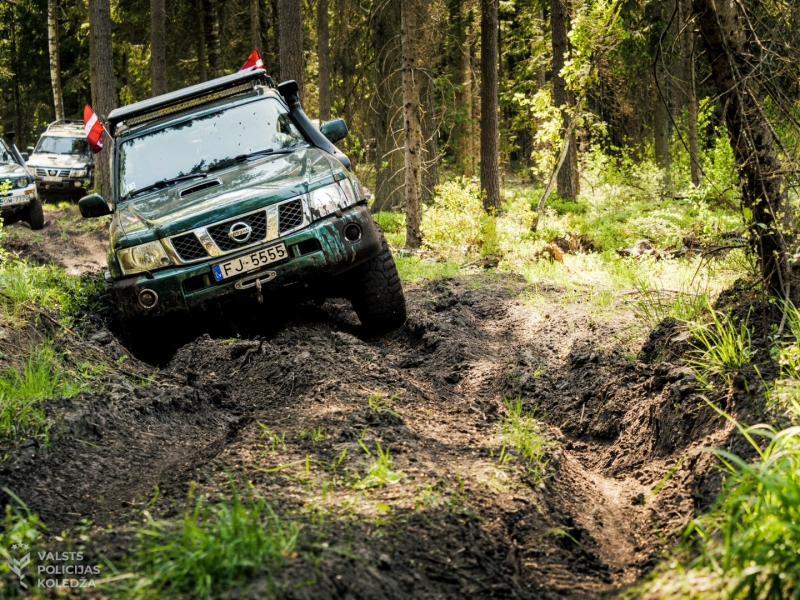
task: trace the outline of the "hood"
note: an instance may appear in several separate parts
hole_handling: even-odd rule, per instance
[[[28,175],[24,168],[16,163],[0,163],[0,182],[4,182],[6,179],[10,179],[14,180],[16,178]]]
[[[113,248],[118,249],[169,236],[226,219],[303,194],[333,181],[333,159],[316,148],[304,148],[290,154],[270,156],[249,163],[245,162],[222,171],[209,173],[207,178],[190,180],[162,190],[158,190],[120,204],[114,218],[117,232],[111,241]],[[195,187],[208,184],[215,181],[221,183],[194,193],[186,193]]]
[[[46,168],[51,167],[77,169],[85,168],[88,164],[94,161],[90,158],[85,156],[77,155],[47,154],[31,154],[26,162],[30,168],[41,167]]]

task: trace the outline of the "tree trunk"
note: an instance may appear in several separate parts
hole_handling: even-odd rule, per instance
[[[282,81],[296,80],[299,90],[299,95],[302,102],[304,89],[303,80],[304,75],[302,17],[302,0],[278,0],[279,42],[280,68],[280,77]]]
[[[208,79],[207,70],[206,41],[205,33],[206,23],[204,5],[204,0],[195,0],[196,22],[196,38],[198,66],[198,75],[200,82],[204,82]]]
[[[372,32],[375,60],[375,92],[372,103],[372,111],[374,116],[375,160],[376,181],[375,186],[375,198],[372,208],[374,212],[398,209],[404,201],[402,172],[404,168],[404,154],[400,152],[401,144],[399,137],[402,130],[401,107],[402,100],[401,83],[401,53],[400,34],[401,18],[399,2],[378,2],[375,7],[375,12],[372,19]]]
[[[250,22],[250,35],[252,48],[258,51],[260,56],[262,50],[261,25],[261,0],[249,0]]]
[[[58,121],[65,119],[61,82],[60,71],[60,61],[58,27],[58,9],[57,0],[48,0],[48,42],[51,82],[54,100],[55,118]]]
[[[279,71],[278,44],[278,36],[279,24],[277,18],[277,0],[267,0],[267,5],[266,10],[262,11],[262,24],[264,51],[262,58],[267,72],[277,78]]]
[[[112,42],[112,33],[110,11],[110,0],[89,0],[90,35],[90,51],[92,102],[92,108],[103,122],[116,105],[114,78]],[[108,201],[112,201],[111,155],[112,141],[106,137],[103,150],[95,158],[95,173],[99,176],[101,195]]]
[[[667,87],[666,78],[660,78],[656,83],[659,89],[655,89],[655,94],[654,101],[655,105],[653,126],[654,128],[654,147],[656,164],[663,171],[663,182],[668,188],[670,184],[671,157],[670,152],[670,133],[671,127],[669,116],[668,100],[669,96]]]
[[[436,89],[434,84],[429,77],[425,76],[421,84],[424,106],[424,116],[422,121],[425,156],[423,175],[423,183],[421,195],[423,201],[427,201],[432,197],[435,187],[439,185],[438,156],[438,142],[439,138],[435,102]],[[427,65],[428,69],[435,72],[435,66]]]
[[[320,121],[326,121],[330,119],[331,115],[330,84],[329,51],[329,29],[328,0],[317,0],[316,28],[317,36],[318,75],[319,81],[319,117]]]
[[[566,7],[562,0],[551,0],[551,33],[553,53],[552,65],[553,79],[553,104],[561,109],[562,115],[562,139],[568,127],[570,118],[568,107],[573,105],[567,90],[565,81],[561,75],[569,45],[567,34],[567,14]],[[577,152],[574,133],[562,142],[568,145],[568,154],[562,165],[557,177],[557,192],[560,197],[573,200],[578,196],[577,175],[575,168],[577,164]]]
[[[16,143],[20,146],[24,147],[25,137],[25,128],[23,127],[22,108],[20,85],[20,77],[19,56],[17,43],[16,14],[17,5],[13,3],[10,7],[11,11],[10,28],[10,52],[12,76],[12,92],[14,111],[14,131],[19,136]]]
[[[207,19],[206,39],[209,41],[208,56],[211,78],[215,78],[222,75],[220,36],[219,11],[219,4],[218,0],[204,0],[205,6],[205,12]]]
[[[500,208],[499,149],[498,94],[498,0],[481,0],[481,105],[480,136],[481,186],[484,208],[488,211]]]
[[[406,248],[418,248],[421,244],[421,168],[422,138],[419,81],[420,74],[417,72],[416,41],[417,30],[415,1],[411,0],[401,0],[402,85],[403,93],[405,144],[405,196],[406,218]]]
[[[747,31],[746,22],[738,17],[735,4],[729,0],[693,0],[694,11],[699,15],[699,25],[704,38],[716,88],[721,104],[725,107],[724,116],[742,184],[743,203],[753,238],[754,249],[759,257],[761,275],[770,293],[784,297],[789,296],[790,267],[789,260],[795,231],[791,206],[784,188],[784,178],[771,127],[765,115],[758,78],[753,67],[761,64],[758,50],[745,45],[752,32]]]
[[[454,133],[455,140],[453,144],[456,168],[460,170],[464,176],[470,177],[474,176],[474,130],[473,99],[471,52],[473,42],[472,21],[472,12],[466,10],[460,0],[454,6],[454,21],[458,55],[456,59],[456,84],[459,88],[456,94],[456,102],[458,113]]]
[[[151,91],[153,97],[167,93],[166,71],[165,8],[165,0],[150,0],[150,29],[151,51],[150,67],[151,73]]]
[[[691,0],[680,0],[684,14],[689,22],[685,24],[683,45],[687,103],[688,135],[691,179],[692,183],[697,188],[700,184],[699,156],[697,123],[698,117],[698,106],[696,94],[694,43],[694,28],[693,17],[691,13]]]
[[[339,79],[341,83],[341,90],[339,97],[342,104],[343,118],[349,123],[353,122],[356,101],[355,84],[358,77],[357,66],[357,57],[350,47],[350,43],[353,38],[353,31],[352,24],[355,15],[354,4],[351,0],[336,0],[335,11],[338,17],[338,33],[339,53],[337,63],[340,68]]]

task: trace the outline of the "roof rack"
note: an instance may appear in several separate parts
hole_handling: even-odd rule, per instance
[[[48,129],[54,126],[67,125],[71,125],[83,127],[83,122],[78,120],[72,120],[65,119],[59,120],[53,122],[48,125]]]
[[[252,71],[239,72],[165,94],[113,110],[107,117],[112,134],[116,125],[124,121],[126,125],[133,126],[189,108],[195,107],[222,98],[234,96],[251,92],[257,83],[266,84],[271,80],[263,69],[256,69]]]

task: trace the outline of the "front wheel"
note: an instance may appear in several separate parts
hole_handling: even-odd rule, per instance
[[[406,321],[406,305],[403,290],[394,260],[386,242],[383,240],[381,253],[355,269],[352,278],[353,291],[350,296],[353,307],[362,324],[372,333],[384,333],[401,326]]]
[[[42,202],[38,194],[34,194],[34,195],[25,211],[23,220],[26,220],[29,224],[32,230],[41,230],[44,226],[44,218]]]

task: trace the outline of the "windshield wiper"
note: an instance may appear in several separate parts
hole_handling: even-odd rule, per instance
[[[169,185],[183,181],[198,178],[204,178],[208,175],[205,172],[201,173],[191,173],[161,180],[137,190],[132,191],[128,196],[129,199],[137,195],[152,190],[152,189],[163,188]]]
[[[238,155],[234,157],[223,159],[209,166],[207,172],[223,169],[238,163],[243,162],[253,157],[265,155],[269,155],[286,154],[294,152],[300,144],[304,144],[306,142],[301,142],[279,149],[267,148],[258,150],[245,154]]]

